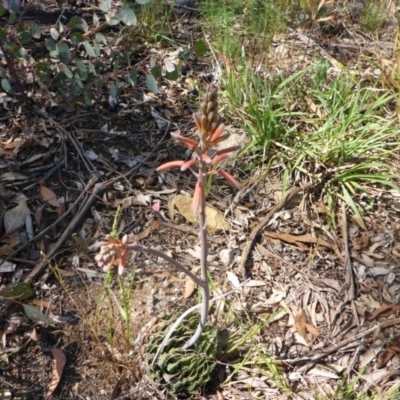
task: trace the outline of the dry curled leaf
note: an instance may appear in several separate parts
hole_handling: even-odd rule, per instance
[[[41,195],[43,198],[45,200],[51,205],[57,208],[60,208],[61,206],[58,200],[56,195],[52,190],[48,188],[43,185],[40,185],[40,191]]]
[[[400,352],[400,336],[397,336],[397,337],[393,339],[390,345],[382,354],[378,359],[377,362],[376,366],[378,369],[384,367],[393,356],[399,352]]]
[[[367,318],[368,320],[372,320],[384,317],[388,317],[399,310],[400,310],[400,306],[398,305],[393,305],[383,304],[383,305],[370,314]]]
[[[52,394],[58,385],[66,362],[66,357],[65,355],[60,349],[56,348],[52,348],[51,351],[53,355],[53,377],[46,395],[46,399],[48,399]]]
[[[185,281],[185,285],[184,294],[183,296],[185,299],[190,297],[196,289],[197,285],[190,277],[186,277]],[[198,272],[199,268],[200,267],[195,267],[193,268],[192,268],[191,272],[196,273]]]

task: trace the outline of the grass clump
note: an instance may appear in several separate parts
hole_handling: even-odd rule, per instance
[[[251,66],[258,65],[265,62],[265,57],[271,45],[274,35],[286,27],[286,23],[283,17],[282,10],[276,2],[268,2],[261,0],[251,0],[244,2],[237,0],[209,0],[199,4],[204,22],[206,25],[214,46],[217,51],[225,56],[228,61],[234,64],[240,59],[244,50],[250,55],[248,60]]]
[[[393,156],[398,144],[398,129],[396,125],[395,98],[389,92],[364,84],[355,84],[350,76],[344,72],[337,73],[333,78],[328,77],[328,64],[319,63],[314,69],[303,70],[284,78],[269,79],[244,69],[238,73],[228,71],[224,80],[226,109],[248,134],[249,140],[241,154],[252,159],[247,164],[247,169],[253,169],[257,164],[278,165],[282,168],[284,186],[287,186],[291,178],[300,172],[319,183],[322,188],[322,198],[327,205],[333,220],[337,199],[344,200],[362,221],[360,210],[353,198],[357,194],[367,192],[367,183],[384,185],[398,189],[393,180],[397,175],[388,160]]]

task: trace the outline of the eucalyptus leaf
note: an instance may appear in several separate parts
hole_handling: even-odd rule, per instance
[[[81,31],[87,32],[89,29],[89,28],[86,22],[83,18],[77,16],[73,16],[70,21],[68,25],[70,29],[76,31],[76,30]]]
[[[20,0],[2,0],[3,4],[5,4],[7,9],[12,11],[12,12],[16,14],[19,11],[20,7]]]
[[[102,44],[107,45],[107,40],[105,36],[101,33],[96,33],[95,38],[96,42],[100,44],[100,43],[104,43]]]
[[[99,18],[96,13],[93,13],[93,23],[96,27],[99,23]]]
[[[19,51],[21,57],[27,61],[29,62],[30,61],[30,57],[28,53],[24,47],[21,47]]]
[[[93,48],[90,44],[89,42],[85,41],[83,44],[87,54],[92,57],[96,57],[96,54]]]
[[[109,11],[106,15],[105,13],[106,22],[110,25],[113,26],[118,25],[121,21],[121,14],[113,11]]]
[[[74,60],[77,67],[80,78],[84,81],[88,78],[88,72],[86,67],[83,63],[79,58],[75,58]]]
[[[1,81],[1,85],[4,91],[8,93],[12,92],[11,91],[11,86],[8,80],[9,79],[3,78]]]
[[[74,32],[70,35],[70,39],[72,43],[74,46],[78,46],[84,39],[84,37],[82,33],[78,32]]]
[[[93,96],[92,88],[88,87],[83,90],[84,99],[86,104],[86,105],[91,106],[93,101],[92,102]]]
[[[19,41],[24,45],[29,44],[32,42],[32,36],[29,32],[25,31],[23,32],[21,32],[18,36]]]
[[[29,319],[42,322],[46,324],[51,324],[51,320],[45,315],[37,308],[26,304],[23,305],[23,306],[25,314]]]
[[[66,63],[68,63],[71,59],[72,55],[68,45],[66,44],[68,43],[62,42],[58,47],[58,51],[59,57],[61,62]]]
[[[130,7],[126,6],[120,9],[121,20],[125,25],[130,26],[136,26],[137,24],[137,20],[136,16],[134,12]]]
[[[57,32],[56,28],[52,27],[50,30],[50,34],[53,40],[56,41],[58,40],[59,36],[60,36],[58,30]]]
[[[177,65],[172,63],[168,61],[165,62],[166,71],[165,75],[168,80],[176,81],[179,77],[179,69]]]
[[[136,0],[136,4],[137,3],[141,5],[144,5],[149,4],[153,1],[151,0]]]
[[[29,32],[31,33],[32,37],[36,39],[40,39],[42,34],[40,29],[36,22],[34,21],[29,21]]]
[[[5,41],[7,39],[7,35],[5,31],[0,27],[0,40]]]
[[[152,74],[148,74],[147,76],[146,74],[146,85],[149,90],[155,94],[159,93],[158,92],[158,85],[156,80]]]
[[[6,9],[0,1],[0,17],[2,17],[7,11]]]
[[[111,6],[111,0],[101,0],[99,6],[100,10],[106,13],[110,10]]]
[[[179,53],[179,58],[184,61],[185,61],[189,60],[192,55],[193,55],[193,51],[190,49],[186,49],[188,50],[185,50]]]
[[[54,40],[50,38],[45,41],[45,46],[49,52],[52,52],[57,51],[57,45]]]
[[[72,79],[73,75],[72,71],[70,69],[66,64],[62,64],[62,67],[65,74],[69,79]]]
[[[24,282],[20,282],[13,284],[9,285],[5,290],[0,291],[0,297],[12,298],[13,299],[20,301],[26,300],[34,296],[34,293],[30,285]]]
[[[151,68],[152,76],[153,74],[154,78],[158,79],[162,77],[162,70],[161,66],[158,66],[158,65]]]
[[[93,48],[97,58],[98,57],[100,56],[100,50],[99,46],[97,42],[94,42],[93,44]]]

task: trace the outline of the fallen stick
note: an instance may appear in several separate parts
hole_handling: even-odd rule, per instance
[[[314,184],[310,182],[300,187],[296,187],[289,190],[285,195],[280,202],[273,206],[266,216],[254,227],[246,244],[242,252],[241,257],[240,263],[238,267],[241,274],[246,278],[246,263],[249,257],[250,252],[256,238],[261,232],[268,224],[274,215],[284,207],[287,202],[300,192],[305,190]]]

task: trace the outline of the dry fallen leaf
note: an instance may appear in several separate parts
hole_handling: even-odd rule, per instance
[[[61,206],[58,200],[56,195],[52,190],[48,188],[43,185],[40,185],[40,193],[42,196],[44,200],[45,200],[51,205],[57,208],[60,208]]]
[[[191,278],[187,277],[186,277],[185,281],[185,285],[184,294],[183,296],[185,299],[190,297],[196,289],[197,285]],[[199,271],[199,266],[192,268],[191,272],[196,273]]]
[[[219,231],[226,231],[230,229],[230,225],[225,219],[222,214],[212,207],[206,206],[207,231],[213,234]],[[197,224],[198,219],[198,215],[193,211],[193,199],[182,195],[176,195],[175,200],[175,204],[179,212],[184,218],[190,222]]]
[[[59,383],[66,361],[66,357],[65,355],[60,349],[56,348],[52,348],[51,351],[53,355],[53,377],[46,395],[46,399],[50,397],[56,388]]]
[[[4,222],[5,232],[7,235],[18,230],[23,227],[25,223],[25,219],[30,215],[30,211],[25,201],[21,202],[15,207],[5,213],[4,218]]]
[[[397,337],[393,339],[389,347],[384,351],[382,355],[378,358],[376,366],[378,369],[384,367],[388,362],[396,353],[400,352],[400,336],[397,336]]]
[[[319,330],[313,325],[311,324],[306,323],[305,326],[308,332],[310,332],[313,336],[318,337],[320,334]]]
[[[388,317],[399,310],[400,310],[400,306],[398,305],[393,305],[383,304],[383,305],[370,314],[367,318],[367,320],[372,320],[384,317]]]

